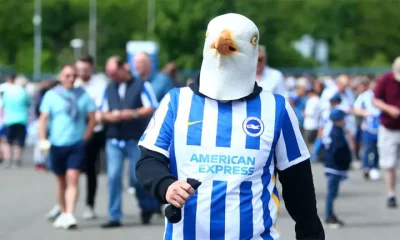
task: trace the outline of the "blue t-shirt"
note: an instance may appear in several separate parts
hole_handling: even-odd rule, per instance
[[[4,124],[7,126],[15,124],[21,124],[25,125],[28,123],[29,113],[29,108],[31,101],[29,96],[25,89],[19,86],[15,85],[10,85],[4,91],[2,95],[2,100],[4,115]]]
[[[149,82],[150,82],[157,99],[158,102],[160,102],[165,95],[174,87],[172,82],[171,80],[166,74],[162,73],[158,73],[154,74],[150,77]]]
[[[67,107],[68,102],[54,90],[50,90],[45,94],[40,107],[40,113],[47,113],[51,116],[48,123],[49,135],[49,140],[53,146],[70,146],[82,140],[86,128],[87,113],[96,111],[96,107],[94,102],[85,91],[78,99],[77,102],[78,118],[75,120],[68,114]],[[70,90],[65,90],[65,94],[72,96],[74,93]]]

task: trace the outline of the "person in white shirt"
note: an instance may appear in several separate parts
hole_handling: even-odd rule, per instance
[[[105,143],[105,139],[104,128],[99,117],[100,112],[99,110],[104,102],[105,97],[104,94],[106,88],[109,81],[105,76],[98,74],[94,74],[94,61],[92,57],[88,55],[81,57],[76,63],[78,79],[75,83],[75,87],[82,87],[94,101],[98,110],[96,113],[96,124],[93,130],[93,137],[86,143],[86,164],[85,171],[87,179],[87,186],[86,207],[83,213],[83,219],[93,219],[97,216],[94,211],[95,198],[97,187],[97,172],[101,150],[104,149]]]
[[[319,103],[320,98],[319,97],[317,93],[313,90],[309,90],[308,95],[308,99],[306,103],[304,114],[304,126],[303,124],[304,132],[304,137],[307,144],[310,150],[311,147],[314,143],[317,137],[317,136],[319,125],[318,123],[320,114]]]
[[[348,126],[353,136],[355,136],[357,129],[356,119],[352,114],[353,105],[355,100],[354,94],[350,88],[350,81],[348,75],[339,75],[335,81],[335,85],[325,88],[321,96],[320,102],[320,106],[321,110],[330,109],[330,100],[335,94],[339,94],[341,98],[341,102],[338,107],[349,115],[346,116]]]
[[[376,81],[371,81],[369,85],[369,89],[360,94],[356,100],[354,104],[354,113],[355,115],[363,117],[363,120],[361,124],[362,135],[363,149],[362,163],[364,172],[365,179],[369,179],[376,180],[380,178],[380,174],[378,170],[378,164],[379,158],[377,146],[377,141],[378,131],[380,124],[380,117],[381,111],[374,104],[373,106],[374,93],[373,91],[376,85]]]
[[[282,73],[276,69],[272,68],[267,65],[267,55],[265,46],[261,45],[259,47],[259,52],[257,65],[256,74],[257,84],[265,90],[271,92],[275,94],[279,94],[286,98],[288,97],[288,91],[285,85],[285,81],[284,77]]]

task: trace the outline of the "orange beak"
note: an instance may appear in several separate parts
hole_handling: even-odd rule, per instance
[[[238,49],[233,40],[231,31],[229,30],[224,30],[220,35],[218,39],[212,44],[212,48],[216,49],[217,52],[221,55],[228,55],[232,54],[238,50],[236,49]]]

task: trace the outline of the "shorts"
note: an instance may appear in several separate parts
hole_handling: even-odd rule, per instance
[[[69,146],[51,146],[50,151],[50,155],[51,167],[53,171],[56,175],[64,175],[68,169],[82,170],[85,163],[85,145],[83,141],[79,141],[79,142]]]
[[[14,144],[19,145],[17,146],[23,147],[25,146],[25,142],[27,134],[27,132],[26,125],[22,124],[11,124],[13,125],[8,125],[6,129],[6,133],[7,143],[11,145]]]
[[[384,127],[380,125],[378,135],[378,142],[379,162],[380,168],[385,169],[394,169],[400,160],[400,130],[391,130]]]

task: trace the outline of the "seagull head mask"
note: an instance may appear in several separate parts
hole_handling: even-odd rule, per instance
[[[256,78],[256,70],[258,55],[259,32],[257,27],[251,20],[244,16],[239,14],[229,13],[215,18],[210,21],[207,28],[206,37],[203,52],[203,59],[200,74],[200,86],[199,91],[206,96],[218,100],[223,101],[236,100],[250,95],[254,89]]]

